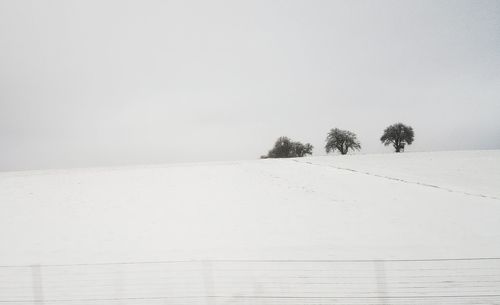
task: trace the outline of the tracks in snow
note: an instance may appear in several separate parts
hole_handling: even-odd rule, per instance
[[[365,171],[361,171],[349,168],[323,164],[319,164],[307,161],[300,161],[295,159],[296,160],[291,160],[298,163],[313,165],[316,166],[324,166],[336,169],[370,176],[399,182],[409,184],[419,185],[421,186],[433,188],[454,193],[457,193],[469,196],[484,198],[489,199],[500,201],[500,198],[498,197],[476,193],[472,193],[440,186],[416,181],[411,181],[399,178],[392,177]]]

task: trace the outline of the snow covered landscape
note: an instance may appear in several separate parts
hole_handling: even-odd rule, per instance
[[[94,1],[68,0],[0,0],[0,305],[500,305],[500,1],[490,0],[294,0],[278,1],[256,0],[116,0]]]
[[[5,304],[218,304],[500,304],[500,150],[332,156],[228,162],[193,163],[105,168],[0,172],[0,303]]]

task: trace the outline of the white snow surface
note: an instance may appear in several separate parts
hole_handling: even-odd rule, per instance
[[[34,171],[0,173],[0,265],[63,264],[206,259],[405,259],[500,257],[500,150],[482,151],[438,152],[312,157],[293,159],[273,159],[232,162]]]

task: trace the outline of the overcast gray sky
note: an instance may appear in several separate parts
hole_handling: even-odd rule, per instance
[[[73,167],[168,162],[253,159],[268,151],[277,137],[284,135],[315,145],[315,155],[324,154],[324,139],[329,129],[335,127],[354,131],[362,142],[364,153],[390,152],[378,141],[386,125],[401,121],[414,126],[416,137],[412,151],[500,148],[500,1],[290,1],[249,1],[81,0],[0,0],[0,170]]]

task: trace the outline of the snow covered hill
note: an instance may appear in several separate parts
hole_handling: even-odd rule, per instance
[[[157,166],[13,172],[0,173],[0,264],[65,263],[168,259],[247,258],[403,258],[500,256],[500,151],[449,152],[338,156],[214,163],[180,164]]]
[[[442,152],[314,157],[295,159],[273,159],[249,161],[132,167],[10,172],[0,173],[0,264],[12,272],[12,265],[65,265],[126,262],[150,262],[180,260],[293,261],[378,260],[415,260],[463,258],[500,258],[500,151],[465,151],[461,152]],[[488,279],[500,282],[500,264],[497,260],[490,265],[472,265],[493,272]],[[349,265],[350,270],[359,270],[359,265]],[[495,293],[492,285],[487,293]],[[268,301],[259,304],[280,304]],[[316,270],[328,270],[324,265]],[[61,296],[51,292],[57,300]],[[15,300],[23,300],[23,294]],[[233,300],[223,304],[237,303]]]

